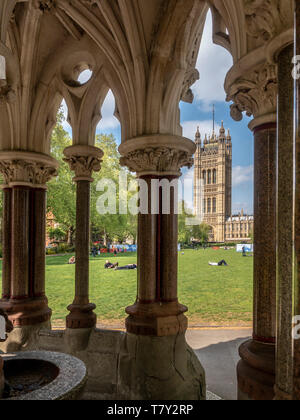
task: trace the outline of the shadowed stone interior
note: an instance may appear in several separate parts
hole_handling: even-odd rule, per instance
[[[79,398],[86,384],[87,372],[84,363],[80,360],[74,357],[64,354],[52,352],[45,352],[27,352],[3,356],[4,364],[4,375],[7,382],[4,394],[4,399],[11,400],[74,400]]]
[[[42,388],[55,380],[59,374],[59,368],[54,364],[40,360],[8,360],[4,365],[4,375],[6,382],[6,388],[4,392],[4,398],[17,397],[21,395],[24,395]]]

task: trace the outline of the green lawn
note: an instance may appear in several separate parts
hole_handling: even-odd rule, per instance
[[[191,324],[220,325],[240,325],[251,322],[252,304],[252,284],[253,258],[245,258],[233,251],[220,251],[207,250],[195,251],[184,251],[184,255],[179,254],[179,294],[180,302],[189,306],[189,318]],[[104,270],[104,264],[107,257],[91,258],[90,267],[90,293],[91,301],[96,304],[99,321],[108,324],[121,324],[125,317],[124,312],[125,307],[135,302],[136,292],[136,271],[118,271]],[[66,264],[70,256],[54,256],[47,258],[46,278],[47,282],[46,292],[49,299],[49,304],[53,311],[53,320],[63,320],[67,313],[66,306],[72,302],[74,291],[74,277],[75,267]],[[136,262],[136,254],[127,254],[111,258],[112,261],[118,261],[122,265]],[[224,258],[228,263],[229,267],[212,267],[208,266],[209,261],[218,261]]]

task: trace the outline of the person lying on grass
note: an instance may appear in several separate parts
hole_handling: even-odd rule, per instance
[[[105,269],[116,269],[114,268],[118,267],[119,263],[118,262],[114,264],[112,263],[108,260],[107,260],[104,266]]]
[[[220,261],[219,263],[213,262],[209,262],[209,265],[212,266],[221,266],[225,265],[223,266],[228,266],[228,265],[225,260]]]
[[[133,270],[137,269],[137,265],[135,264],[131,264],[121,267],[116,267],[115,270]]]

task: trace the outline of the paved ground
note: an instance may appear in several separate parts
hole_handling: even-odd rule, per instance
[[[196,352],[206,372],[207,389],[211,392],[226,400],[237,400],[237,394],[236,366],[239,360],[238,349],[241,343],[247,340],[251,335],[252,330],[248,328],[244,329],[195,329],[187,331],[187,340],[189,344]]]

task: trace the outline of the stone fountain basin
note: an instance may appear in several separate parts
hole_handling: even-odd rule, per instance
[[[7,400],[74,400],[78,399],[85,385],[87,378],[87,371],[83,362],[76,358],[66,354],[51,352],[26,352],[14,354],[1,355],[4,361],[4,373],[5,379],[13,389],[13,396],[5,399]]]

